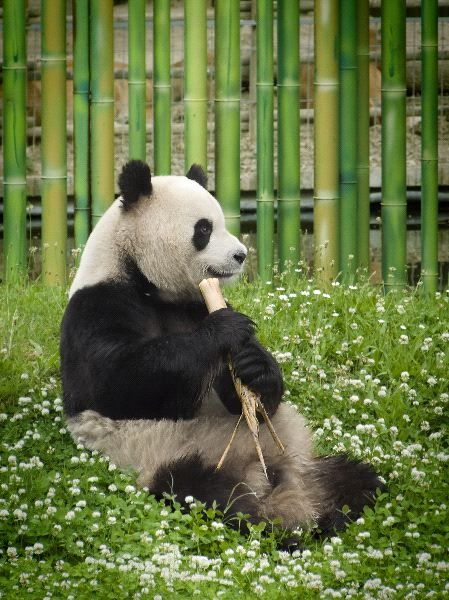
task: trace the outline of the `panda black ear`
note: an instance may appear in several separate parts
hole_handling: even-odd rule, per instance
[[[130,209],[138,201],[141,196],[150,196],[152,191],[151,174],[149,166],[145,163],[139,160],[132,160],[125,165],[118,179],[118,183],[122,198],[122,203],[125,210]]]
[[[192,164],[189,170],[186,175],[186,177],[200,184],[203,188],[207,189],[207,177],[203,169],[200,165],[196,164]]]

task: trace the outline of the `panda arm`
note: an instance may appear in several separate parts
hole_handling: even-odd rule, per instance
[[[74,412],[87,408],[95,409],[112,418],[190,418],[194,416],[213,374],[228,353],[233,352],[244,345],[253,332],[253,324],[248,318],[229,309],[223,309],[205,318],[193,332],[164,334],[158,327],[159,320],[156,313],[146,311],[131,297],[111,286],[98,286],[97,290],[81,290],[74,295],[69,304],[63,323],[61,350],[66,407]]]
[[[274,414],[281,400],[283,392],[283,380],[279,366],[271,354],[252,336],[240,351],[232,355],[233,366],[237,377],[254,392],[260,395],[262,402],[269,415]],[[225,368],[215,379],[214,386],[222,402],[232,414],[238,414],[241,410],[241,403],[236,393],[229,369]]]

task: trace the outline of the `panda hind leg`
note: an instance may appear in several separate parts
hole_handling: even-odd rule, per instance
[[[365,463],[349,459],[345,454],[335,456],[321,457],[315,458],[315,479],[323,491],[323,497],[319,511],[317,523],[321,536],[326,537],[337,531],[344,529],[350,522],[358,518],[362,513],[365,506],[370,506],[374,504],[377,490],[385,491],[386,487],[380,480],[372,467]]]
[[[259,522],[263,519],[258,516],[260,503],[256,494],[249,485],[239,480],[225,467],[219,470],[214,466],[206,464],[199,453],[194,452],[159,467],[155,474],[149,487],[150,492],[160,499],[167,495],[176,497],[177,501],[184,507],[188,507],[187,497],[193,497],[211,507],[215,501],[218,508],[224,513],[226,522],[233,527],[239,528],[239,521],[236,517],[237,513],[247,515],[250,522]]]

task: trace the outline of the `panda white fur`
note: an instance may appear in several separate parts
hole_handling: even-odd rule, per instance
[[[383,486],[370,466],[341,457],[316,457],[304,419],[292,406],[282,403],[283,384],[279,366],[255,337],[252,320],[228,307],[208,315],[197,285],[206,276],[218,277],[224,284],[240,275],[247,249],[227,231],[220,204],[205,190],[205,176],[201,168],[193,165],[186,177],[162,176],[152,177],[146,164],[133,160],[125,166],[119,180],[121,195],[104,214],[89,238],[71,290],[61,330],[61,362],[66,420],[73,437],[92,449],[106,454],[119,466],[132,466],[137,470],[139,483],[158,497],[173,493],[183,505],[187,496],[193,496],[210,505],[215,500],[231,524],[237,512],[248,514],[253,522],[277,519],[286,530],[316,524],[326,534],[341,528],[375,498],[375,489]],[[226,363],[229,354],[239,378],[259,394],[287,451],[281,456],[264,424],[260,426],[260,439],[270,478],[265,478],[246,425],[240,427],[222,469],[215,468],[235,426],[241,407]],[[340,510],[347,504],[349,512]]]

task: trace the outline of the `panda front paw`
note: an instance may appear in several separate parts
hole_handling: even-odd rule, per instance
[[[225,358],[227,354],[239,352],[253,335],[255,326],[254,322],[247,316],[228,308],[222,308],[210,314],[204,319],[203,326],[208,336],[219,349],[221,355]]]
[[[283,382],[281,373],[278,365],[275,360],[268,351],[264,348],[253,337],[243,349],[239,352],[232,356],[232,360],[235,374],[246,386],[259,395],[266,411],[270,416],[274,414],[281,400],[283,392]]]

